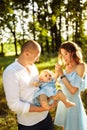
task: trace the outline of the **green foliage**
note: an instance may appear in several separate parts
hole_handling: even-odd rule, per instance
[[[81,92],[81,95],[83,103],[86,113],[87,113],[87,88],[85,91]]]
[[[82,2],[79,1],[81,0],[76,1],[76,0],[73,2],[73,0],[68,1],[54,0],[40,0],[40,3],[39,0],[14,0],[0,0],[0,28],[0,40],[3,44],[5,40],[5,37],[9,42],[11,38],[12,40],[12,41],[15,45],[15,51],[13,52],[17,51],[16,46],[16,42],[20,40],[20,38],[23,42],[24,44],[24,39],[34,36],[33,37],[33,39],[39,40],[42,46],[42,47],[47,48],[48,51],[51,51],[56,52],[59,47],[62,41],[62,39],[68,40],[72,39],[74,41],[81,41],[82,43],[82,35],[86,34],[85,33],[84,24],[87,18],[87,14],[83,12],[85,12],[86,11],[87,3],[86,1]],[[33,35],[30,37],[29,34]],[[43,51],[45,50],[44,48]]]
[[[49,69],[54,70],[55,64],[56,62],[57,64],[57,57],[55,57],[55,54],[50,54],[50,55],[47,53],[43,54],[45,55],[41,55],[39,63],[36,64],[39,70],[39,71],[43,69],[47,69],[48,68]]]
[[[82,37],[83,44],[82,45],[82,49],[84,61],[87,63],[87,36],[86,35]]]
[[[8,65],[14,61],[16,57],[14,56],[7,56],[5,57],[0,57],[0,72],[2,72],[6,67]]]
[[[52,21],[52,25],[54,25],[57,19],[55,15],[52,15],[51,19]]]
[[[6,56],[13,55],[11,56],[15,55],[15,48],[13,43],[4,43],[4,47],[3,45],[5,56]],[[17,42],[17,44],[18,54],[20,51],[20,46]]]

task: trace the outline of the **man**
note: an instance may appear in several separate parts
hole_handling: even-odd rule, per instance
[[[3,80],[4,90],[6,95],[7,103],[10,109],[16,113],[17,114],[18,126],[18,130],[53,130],[53,125],[52,120],[48,111],[44,110],[46,109],[42,107],[35,106],[33,102],[33,97],[34,93],[38,90],[38,88],[33,86],[32,85],[31,83],[36,80],[38,80],[38,71],[34,63],[39,60],[39,57],[41,52],[41,48],[39,44],[35,41],[31,40],[29,40],[22,46],[21,53],[16,61],[9,65],[5,70],[3,74]],[[56,105],[56,103],[53,103],[50,107],[50,109]]]

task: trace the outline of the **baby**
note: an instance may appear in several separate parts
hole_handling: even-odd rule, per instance
[[[72,102],[68,100],[62,91],[63,90],[57,90],[55,85],[56,81],[56,77],[50,70],[46,69],[42,71],[39,76],[39,82],[33,82],[33,85],[37,87],[39,86],[39,90],[35,93],[34,98],[34,103],[37,105],[41,105],[43,107],[47,110],[49,110],[49,105],[55,100],[60,100],[64,103],[67,108],[70,107],[75,106],[75,103]]]

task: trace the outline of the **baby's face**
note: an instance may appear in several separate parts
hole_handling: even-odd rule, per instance
[[[40,80],[43,82],[48,82],[52,80],[52,75],[51,74],[47,72],[43,72],[40,77]]]

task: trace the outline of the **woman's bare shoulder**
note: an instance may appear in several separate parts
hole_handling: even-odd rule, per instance
[[[86,70],[86,66],[85,63],[79,63],[77,66],[76,70],[77,74],[81,77],[83,77]]]

